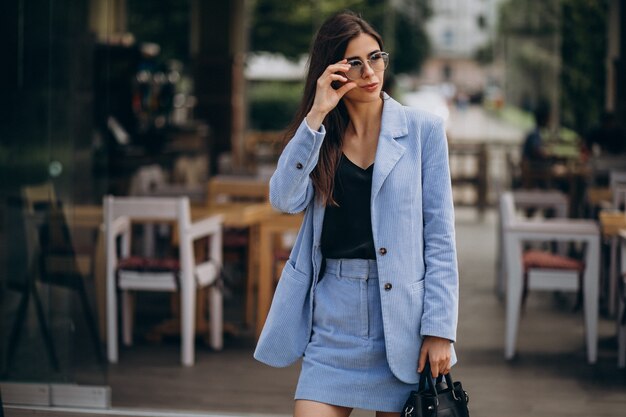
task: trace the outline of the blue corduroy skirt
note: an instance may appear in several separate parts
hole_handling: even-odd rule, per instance
[[[294,399],[309,400],[346,407],[389,412],[400,412],[411,390],[416,390],[419,384],[406,384],[395,377],[389,367],[386,356],[377,268],[375,260],[359,259],[327,259],[325,271],[315,289],[312,336],[305,351],[300,375]]]

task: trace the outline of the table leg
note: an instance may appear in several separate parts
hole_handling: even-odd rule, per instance
[[[247,266],[246,298],[245,307],[245,327],[251,327],[254,325],[255,313],[255,288],[257,284],[259,255],[258,253],[259,233],[259,225],[252,225],[249,229],[248,259]]]
[[[271,242],[272,234],[270,229],[262,224],[259,226],[258,277],[257,312],[255,332],[255,337],[259,337],[270,308],[272,293],[272,246]]]
[[[616,320],[617,330],[617,366],[620,368],[626,368],[626,324],[622,323],[622,318],[624,314],[626,295],[626,290],[622,284],[617,287],[621,290],[618,295],[619,298],[617,316]],[[617,279],[622,280],[626,279],[626,239],[621,238],[620,245],[620,275]]]
[[[616,312],[617,302],[617,255],[618,257],[617,250],[618,237],[612,235],[610,245],[610,262],[608,278],[609,280],[608,285],[609,289],[608,294],[608,311],[610,316],[613,316]]]
[[[590,364],[595,364],[597,359],[598,327],[599,287],[599,273],[600,269],[599,260],[599,256],[588,256],[589,262],[586,266],[584,274],[584,280],[583,284],[584,288],[584,316],[587,350],[587,357]],[[600,253],[599,240],[588,241],[587,250],[593,253]]]
[[[94,278],[95,295],[97,307],[97,312],[98,328],[101,341],[106,342],[107,338],[106,302],[107,304],[106,295],[106,272],[105,239],[103,226],[98,228],[96,245],[94,252],[94,266],[93,270]]]

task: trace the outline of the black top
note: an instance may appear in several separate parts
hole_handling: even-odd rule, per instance
[[[376,259],[372,232],[370,202],[373,168],[373,164],[365,169],[358,166],[351,161],[342,153],[338,167],[335,174],[335,180],[333,194],[335,200],[340,206],[326,206],[321,239],[321,248],[324,258],[337,259]]]

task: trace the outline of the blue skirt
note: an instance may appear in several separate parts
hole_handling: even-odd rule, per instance
[[[304,354],[301,371],[294,399],[309,400],[346,407],[388,412],[400,412],[411,391],[418,389],[418,384],[407,384],[394,377],[387,362],[382,318],[381,303],[376,261],[364,259],[327,259],[325,272],[315,289],[312,336]]]

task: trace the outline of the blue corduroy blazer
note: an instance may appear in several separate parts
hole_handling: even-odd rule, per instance
[[[455,341],[458,316],[458,271],[455,245],[454,216],[446,139],[443,120],[429,113],[405,107],[385,94],[380,134],[374,163],[371,196],[371,221],[379,279],[387,359],[394,376],[407,383],[417,383],[419,376],[416,370],[423,336],[432,335]],[[325,206],[317,201],[310,175],[316,165],[325,134],[324,126],[314,132],[304,120],[280,156],[276,170],[270,181],[270,201],[275,208],[286,213],[305,212],[304,220],[275,292],[271,308],[254,353],[255,359],[272,366],[282,367],[290,365],[303,355],[311,336],[313,300],[322,262],[320,243]],[[452,345],[452,363],[456,363],[456,354]],[[391,289],[385,290],[386,283],[391,283]]]

